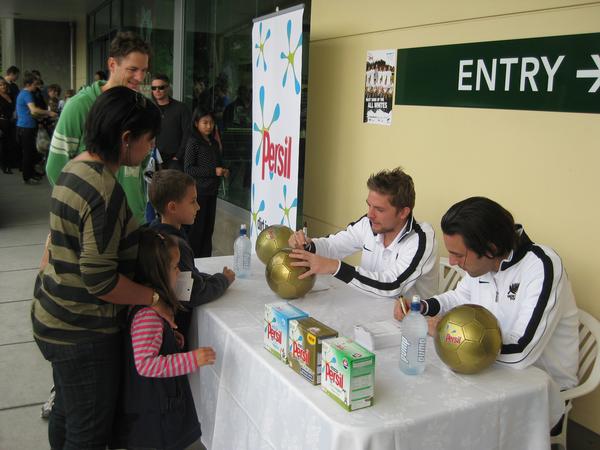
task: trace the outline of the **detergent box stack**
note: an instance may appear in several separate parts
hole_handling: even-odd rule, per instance
[[[321,380],[322,342],[324,339],[338,337],[338,332],[310,316],[305,318],[291,320],[289,326],[288,351],[288,361],[291,368],[313,384],[315,385],[320,384]]]
[[[340,337],[322,341],[322,367],[321,386],[326,393],[348,411],[354,410],[371,406],[373,402],[374,388],[375,355],[357,343],[345,337]]]
[[[307,313],[286,302],[277,302],[265,305],[264,320],[264,347],[284,362],[287,363],[288,359],[287,351],[288,347],[289,323],[292,320],[308,317]]]

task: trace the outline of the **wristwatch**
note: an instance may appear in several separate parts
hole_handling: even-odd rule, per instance
[[[160,299],[158,292],[154,291],[152,295],[152,301],[151,305],[152,307],[156,306]]]

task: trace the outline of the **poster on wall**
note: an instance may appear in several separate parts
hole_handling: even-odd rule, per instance
[[[251,211],[250,237],[253,249],[258,234],[266,227],[276,224],[285,225],[295,230],[298,204],[298,182],[301,92],[303,29],[303,4],[266,16],[255,19],[252,32],[253,98],[253,117]]]
[[[397,50],[373,50],[367,52],[366,64],[364,106],[363,122],[367,123],[383,125],[391,125],[392,119],[392,110],[395,81],[396,60]]]

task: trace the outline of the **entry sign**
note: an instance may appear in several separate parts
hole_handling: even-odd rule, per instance
[[[398,49],[397,66],[396,105],[417,105],[531,110],[594,113],[600,113],[600,33],[474,43],[405,49]]]

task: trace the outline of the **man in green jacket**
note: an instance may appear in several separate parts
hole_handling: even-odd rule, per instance
[[[85,150],[84,137],[85,122],[89,111],[98,96],[108,89],[117,86],[125,86],[137,91],[145,77],[151,52],[150,46],[133,32],[119,32],[111,43],[107,63],[110,74],[108,81],[97,81],[83,89],[66,103],[55,129],[51,142],[46,167],[47,178],[54,185],[62,169],[69,160]],[[117,173],[117,178],[125,192],[128,205],[140,225],[145,223],[144,213],[146,206],[145,184],[143,174],[143,162],[141,166],[132,167],[122,166]]]

